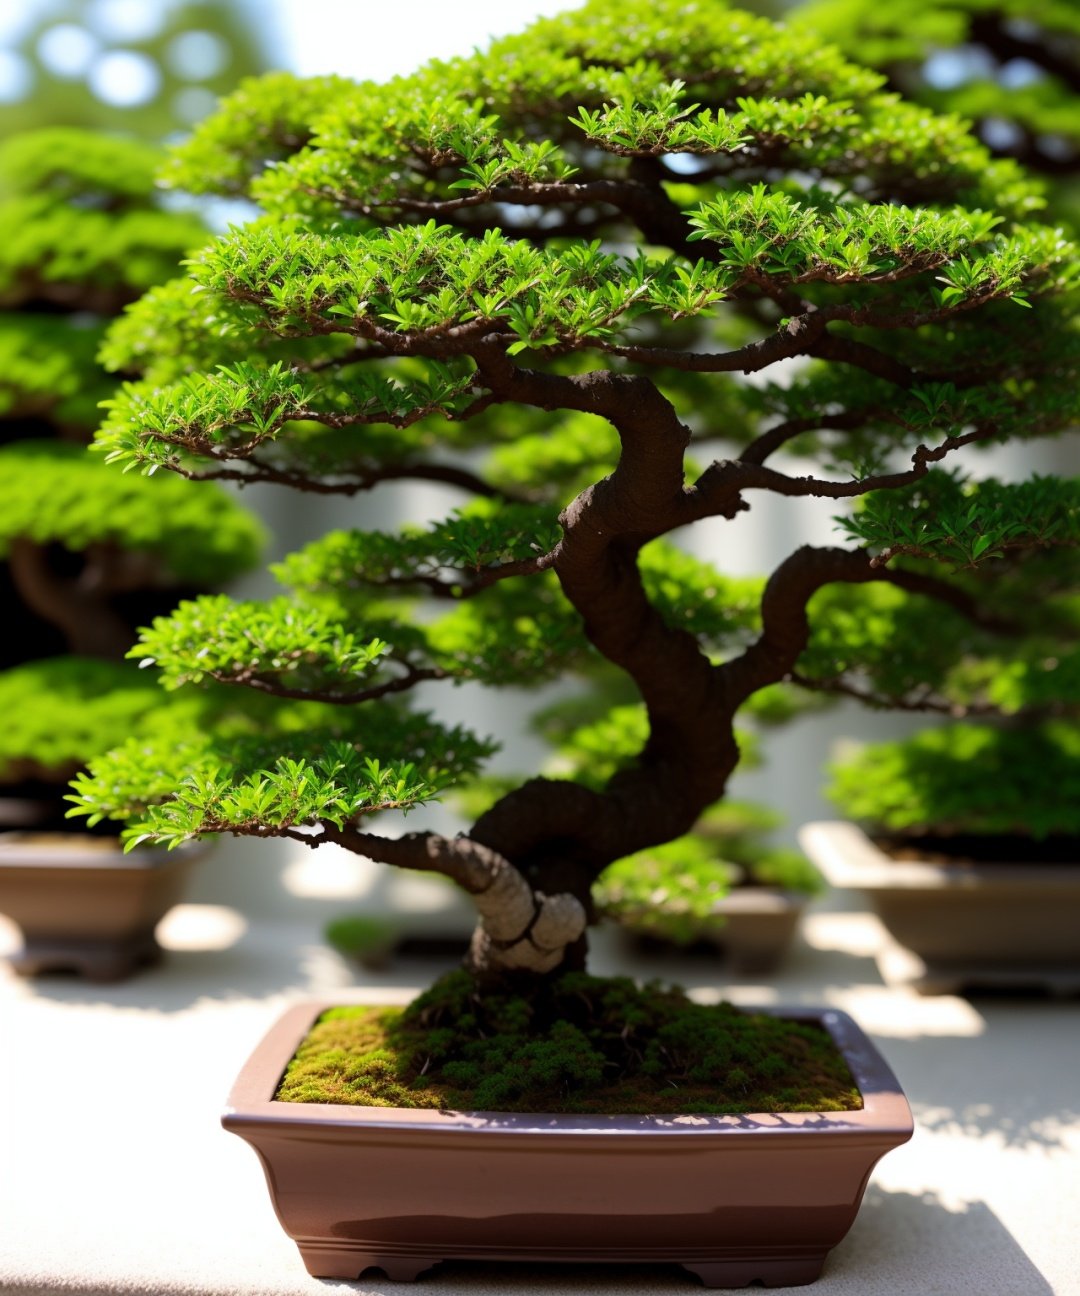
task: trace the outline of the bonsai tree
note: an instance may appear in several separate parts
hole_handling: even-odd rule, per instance
[[[1015,158],[1051,182],[1061,214],[1075,212],[1080,174],[1080,15],[1071,4],[1032,5],[985,0],[868,3],[863,0],[812,0],[793,9],[791,20],[819,33],[859,60],[886,73],[889,87],[940,111],[956,113],[973,121],[977,133],[995,155]]]
[[[444,872],[473,896],[480,919],[468,960],[480,982],[541,985],[583,964],[594,882],[611,863],[683,836],[722,795],[740,759],[736,717],[779,685],[929,711],[990,703],[1019,622],[1061,627],[1067,607],[1028,598],[1009,558],[1025,552],[1043,579],[1042,556],[1077,539],[1076,483],[1042,478],[1011,487],[979,475],[978,448],[1055,434],[1076,415],[1075,249],[1039,219],[1040,191],[1009,161],[995,161],[956,121],[904,102],[815,38],[715,4],[593,0],[479,52],[385,84],[246,82],[172,159],[169,181],[199,190],[248,190],[264,214],[201,251],[186,277],[152,291],[113,329],[109,357],[146,373],[115,396],[97,443],[115,467],[359,496],[390,480],[438,481],[459,489],[463,502],[443,519],[390,534],[358,528],[325,535],[275,568],[288,593],[265,602],[195,598],[144,631],[137,651],[174,688],[215,682],[321,708],[300,731],[235,739],[211,731],[182,748],[128,743],[76,781],[76,813],[129,819],[128,840],[178,843],[205,832],[334,844],[395,867]],[[638,750],[602,781],[534,776],[507,790],[460,835],[372,828],[378,812],[411,809],[473,775],[490,746],[407,706],[421,682],[526,685],[567,676],[608,707],[634,704],[641,720]],[[839,521],[847,543],[799,546],[761,583],[738,581],[673,547],[671,533],[709,521],[716,537],[763,493],[855,505]],[[787,449],[819,458],[814,473],[785,471]],[[1069,677],[1075,648],[1054,668]]]
[[[1001,851],[1015,859],[1075,850],[1066,839],[1077,834],[1076,799],[1066,791],[1077,776],[1075,741],[1065,716],[1075,707],[1076,691],[1068,676],[1076,626],[1068,601],[1078,585],[1074,554],[1065,548],[1037,554],[1019,545],[993,563],[997,601],[1005,595],[1003,578],[1015,587],[1006,615],[1032,638],[997,656],[992,694],[965,692],[951,712],[975,717],[926,730],[905,740],[864,747],[835,766],[830,795],[849,815],[895,837],[935,837],[934,848],[989,857]],[[1009,6],[980,1],[963,5],[863,3],[859,0],[816,0],[792,10],[792,21],[822,33],[887,76],[889,86],[935,109],[967,117],[995,155],[1016,158],[1046,182],[1054,214],[1075,226],[1080,187],[1080,18],[1071,6]],[[1033,600],[1044,602],[1037,617],[1030,614]]]
[[[183,254],[208,236],[195,217],[162,209],[154,194],[157,151],[147,145],[73,129],[53,128],[10,138],[0,149],[0,350],[0,593],[7,632],[0,650],[0,702],[7,717],[0,740],[0,788],[34,794],[53,804],[51,816],[62,827],[66,782],[91,757],[122,741],[151,713],[160,714],[168,698],[125,657],[139,623],[167,609],[182,596],[209,589],[257,561],[262,528],[219,487],[211,483],[192,489],[176,478],[157,484],[135,474],[117,474],[85,448],[101,415],[96,405],[117,387],[95,360],[106,323],[149,287],[174,273]]]

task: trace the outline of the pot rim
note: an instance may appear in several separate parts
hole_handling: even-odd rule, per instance
[[[825,820],[807,824],[799,830],[799,843],[833,886],[863,889],[968,889],[984,883],[1010,885],[1018,883],[1052,885],[1056,888],[1080,888],[1080,862],[1046,864],[958,862],[942,863],[930,860],[896,860],[879,847],[862,827],[847,820]]]
[[[347,996],[293,1004],[275,1023],[252,1052],[231,1089],[222,1121],[226,1129],[242,1134],[247,1127],[300,1129],[304,1127],[484,1131],[551,1137],[592,1135],[661,1138],[756,1136],[775,1138],[827,1137],[862,1142],[870,1134],[903,1143],[912,1136],[914,1125],[910,1106],[891,1068],[854,1020],[839,1009],[773,1006],[747,1010],[820,1025],[829,1033],[850,1068],[865,1105],[859,1111],[751,1113],[732,1115],[611,1115],[474,1111],[446,1112],[429,1109],[353,1106],[338,1104],[281,1102],[272,1098],[287,1065],[320,1013],[349,1001]]]
[[[53,841],[48,844],[35,844],[35,838],[69,836],[52,831],[42,832],[20,829],[0,832],[0,869],[76,868],[82,870],[134,871],[161,868],[172,865],[189,865],[202,857],[208,851],[208,844],[200,841],[187,842],[171,851],[161,847],[140,848],[127,853],[117,844],[85,849],[85,841],[101,842],[109,839],[78,831],[70,833],[71,841]]]

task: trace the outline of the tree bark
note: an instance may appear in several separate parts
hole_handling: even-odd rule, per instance
[[[9,567],[17,592],[31,610],[61,631],[67,639],[68,649],[73,654],[121,661],[132,643],[131,629],[110,609],[102,594],[87,589],[85,582],[59,576],[51,569],[45,548],[25,538],[17,538],[12,542],[9,558]]]

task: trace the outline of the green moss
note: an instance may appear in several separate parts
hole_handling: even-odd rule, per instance
[[[282,1101],[444,1109],[626,1114],[724,1113],[852,1110],[862,1102],[845,1062],[821,1027],[739,1011],[731,1005],[700,1005],[689,1000],[680,990],[653,984],[640,988],[628,978],[599,978],[573,972],[551,983],[541,996],[526,999],[512,989],[480,992],[467,972],[450,973],[405,1009],[353,1005],[330,1009],[320,1017],[290,1063],[276,1097]]]

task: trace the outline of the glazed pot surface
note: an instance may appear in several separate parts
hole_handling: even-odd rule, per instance
[[[843,1013],[777,1013],[819,1023],[834,1036],[864,1097],[862,1110],[831,1113],[610,1117],[401,1109],[283,1103],[272,1099],[281,1076],[301,1039],[326,1005],[299,1005],[283,1018],[255,1052],[234,1088],[223,1124],[253,1145],[261,1159],[278,1216],[314,1275],[356,1279],[366,1267],[382,1267],[390,1277],[412,1278],[441,1259],[544,1260],[681,1263],[712,1286],[779,1285],[812,1282],[830,1249],[845,1235],[855,1218],[871,1168],[885,1152],[911,1138],[911,1112],[894,1076],[857,1026]]]

